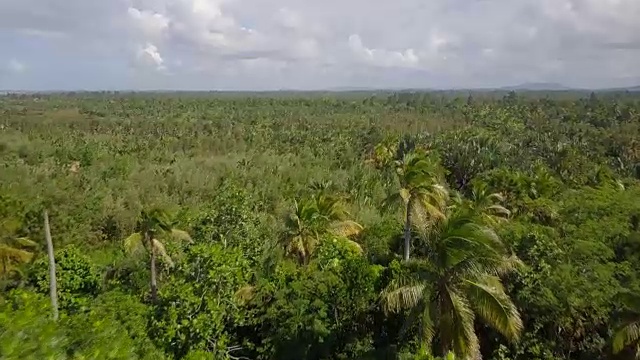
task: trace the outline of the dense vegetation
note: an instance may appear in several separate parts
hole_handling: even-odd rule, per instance
[[[640,353],[640,97],[629,94],[505,96],[401,93],[376,95],[286,97],[143,94],[8,95],[0,98],[0,358],[7,359],[428,359],[631,359]],[[55,248],[60,318],[54,322],[49,296],[49,275],[42,214],[47,209]]]

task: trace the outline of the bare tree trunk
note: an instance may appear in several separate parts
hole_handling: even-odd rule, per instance
[[[155,303],[157,299],[157,275],[156,264],[155,247],[153,243],[153,239],[147,234],[145,234],[146,239],[144,240],[148,241],[150,252],[150,260],[151,282],[151,300]]]
[[[410,198],[406,206],[406,219],[404,233],[404,261],[408,261],[410,257],[411,232],[411,209],[412,201]]]
[[[59,314],[57,299],[57,288],[56,269],[54,254],[54,250],[50,230],[48,214],[47,210],[44,210],[44,218],[45,234],[47,245],[49,264],[50,291],[50,295],[53,312],[53,316],[54,320],[58,320]]]

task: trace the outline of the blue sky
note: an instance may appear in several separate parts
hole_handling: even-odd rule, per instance
[[[0,0],[0,89],[23,90],[179,89],[186,90],[231,89],[316,89],[342,86],[451,88],[503,86],[529,82],[557,82],[576,87],[614,87],[640,84],[640,0],[323,0]]]

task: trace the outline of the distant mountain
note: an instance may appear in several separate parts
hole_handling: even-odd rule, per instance
[[[632,92],[640,92],[640,85],[637,86],[629,87],[621,89],[621,90],[625,91],[624,90]]]
[[[371,91],[380,90],[378,89],[373,87],[355,86],[337,86],[335,87],[330,87],[322,90],[325,90],[323,91],[338,92],[345,92],[364,91]]]
[[[539,91],[561,91],[574,90],[571,88],[558,83],[551,83],[541,82],[539,83],[526,83],[514,86],[509,86],[500,88],[503,90],[507,90],[514,91],[518,90]]]

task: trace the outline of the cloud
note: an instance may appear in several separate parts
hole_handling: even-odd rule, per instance
[[[392,51],[384,49],[374,49],[364,46],[359,35],[351,35],[349,38],[349,47],[357,57],[360,60],[367,64],[384,67],[405,67],[414,68],[419,66],[420,60],[412,47],[403,51]]]
[[[393,2],[380,0],[327,0],[320,2],[309,0],[115,0],[68,0],[56,3],[39,0],[0,1],[0,30],[11,36],[0,38],[0,46],[31,64],[45,58],[50,59],[52,66],[86,65],[88,72],[96,63],[114,68],[135,61],[139,69],[162,70],[175,86],[200,88],[206,86],[221,88],[312,87],[348,85],[397,86],[409,82],[426,87],[455,87],[503,85],[527,81],[559,81],[576,86],[609,86],[640,81],[640,69],[636,65],[640,51],[640,1],[635,0],[398,0]],[[100,68],[92,68],[97,75],[102,72]]]
[[[131,20],[134,27],[141,32],[144,37],[155,38],[160,37],[164,31],[169,27],[169,20],[161,14],[150,11],[141,11],[135,8],[131,7],[127,9],[127,13]]]
[[[137,59],[139,64],[145,66],[154,68],[159,71],[165,70],[166,68],[164,65],[164,60],[159,52],[157,47],[150,43],[146,43],[143,47],[139,48],[136,54]]]
[[[26,65],[23,63],[15,59],[12,59],[8,61],[7,66],[8,71],[15,74],[20,74],[26,71],[27,69]]]

